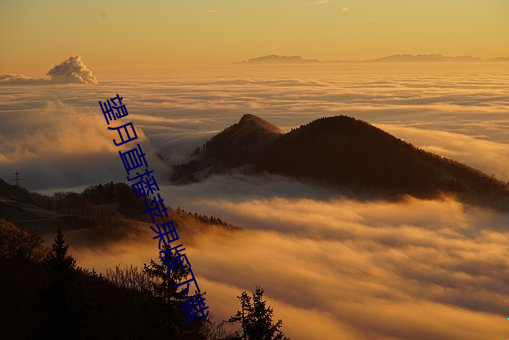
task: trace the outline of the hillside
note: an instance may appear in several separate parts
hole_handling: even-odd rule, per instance
[[[391,198],[407,195],[429,198],[451,193],[466,201],[495,207],[506,210],[509,206],[509,191],[506,184],[461,163],[424,151],[385,132],[365,122],[346,116],[337,116],[319,119],[284,134],[278,133],[272,128],[271,138],[257,139],[256,133],[239,129],[240,122],[226,129],[207,143],[207,147],[196,155],[193,168],[182,165],[176,169],[185,169],[203,173],[205,168],[207,173],[225,172],[235,167],[242,167],[252,173],[261,173],[265,172],[287,176],[337,188],[345,192],[380,197]],[[208,145],[215,146],[218,139],[222,140],[217,146],[227,146],[227,152],[222,153],[214,149],[210,150]],[[182,179],[178,172],[173,176]],[[238,135],[250,137],[238,139]],[[237,150],[237,142],[242,141]]]
[[[253,163],[255,159],[254,157],[263,152],[271,142],[284,133],[281,129],[270,123],[254,115],[246,114],[241,118],[239,122],[225,129],[207,142],[192,161],[175,167],[172,179],[178,182],[192,181],[212,173],[222,172],[226,170]]]
[[[38,235],[44,235],[53,234],[58,227],[67,231],[80,230],[85,230],[96,239],[119,239],[142,228],[148,228],[147,223],[151,222],[150,216],[142,213],[146,210],[145,202],[141,199],[136,199],[132,188],[127,184],[110,182],[89,187],[81,193],[68,192],[47,196],[31,192],[25,189],[11,185],[0,179],[0,220],[8,220]],[[190,230],[207,228],[213,225],[217,225],[232,230],[237,228],[230,225],[215,217],[199,215],[195,213],[187,212],[179,208],[175,209],[167,207],[168,218],[163,220],[173,220],[179,228],[186,228]]]
[[[100,275],[93,271],[80,268],[55,270],[49,265],[48,255],[51,248],[39,237],[9,222],[0,220],[0,299],[2,306],[0,310],[0,324],[2,328],[2,339],[155,339],[159,338],[198,339],[212,339],[206,335],[211,327],[200,319],[193,325],[187,325],[178,293],[168,289],[169,293],[173,294],[171,299],[163,297],[158,290],[161,282],[161,278],[136,267],[120,267]],[[161,277],[167,273],[161,271]]]

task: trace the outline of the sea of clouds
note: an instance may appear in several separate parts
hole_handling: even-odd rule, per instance
[[[317,117],[345,114],[367,121],[401,138],[433,152],[467,163],[505,181],[509,181],[507,166],[509,160],[508,109],[509,97],[507,64],[444,66],[393,65],[351,64],[323,66],[288,66],[257,68],[234,65],[217,67],[209,70],[180,71],[157,77],[101,79],[98,84],[77,55],[50,69],[59,80],[25,84],[0,81],[0,176],[7,179],[17,166],[27,172],[35,165],[41,168],[39,176],[28,172],[25,186],[36,189],[84,185],[105,179],[106,171],[113,180],[118,180],[120,169],[107,154],[113,154],[116,148],[108,141],[114,139],[114,132],[108,131],[98,103],[119,94],[123,97],[129,112],[129,117],[153,151],[174,164],[183,161],[193,148],[200,145],[216,133],[239,120],[244,113],[256,114],[287,130],[309,122]],[[109,163],[108,167],[88,169],[79,163],[95,160]],[[84,79],[92,79],[86,84],[73,81],[75,73]],[[79,67],[72,66],[78,59]]]
[[[235,297],[243,290],[253,290],[257,285],[264,288],[277,318],[284,319],[284,333],[295,339],[357,339],[494,339],[507,335],[506,317],[509,294],[508,214],[465,205],[451,198],[424,200],[409,197],[401,202],[370,201],[365,202],[339,197],[329,190],[271,176],[252,179],[237,175],[232,178],[214,176],[201,183],[176,187],[164,186],[161,195],[172,205],[216,216],[245,229],[237,232],[214,229],[179,233],[201,288],[207,292],[207,302],[217,321],[225,320],[239,308]],[[147,233],[135,238],[98,247],[83,245],[71,248],[81,264],[102,271],[112,266],[134,264],[140,266],[156,256],[157,243],[147,226]]]
[[[128,120],[134,123],[150,166],[155,172],[166,204],[214,216],[245,228],[240,233],[214,230],[181,235],[201,288],[207,291],[207,300],[218,320],[233,315],[237,307],[235,298],[242,290],[263,286],[277,317],[283,319],[285,333],[297,339],[358,339],[491,339],[508,337],[509,276],[507,214],[464,205],[451,198],[420,200],[409,197],[402,202],[356,201],[329,190],[275,176],[214,176],[202,182],[178,187],[168,183],[169,164],[184,161],[193,149],[246,113],[255,114],[287,130],[319,117],[345,114],[367,121],[422,148],[469,164],[504,181],[509,181],[509,88],[509,70],[506,64],[454,65],[372,65],[368,64],[268,66],[223,65],[205,70],[182,70],[156,77],[120,77],[82,82],[65,65],[51,68],[55,80],[34,81],[0,80],[0,176],[7,181],[18,168],[28,189],[49,192],[126,179],[122,164],[112,140],[118,135],[108,129],[98,103],[119,94],[129,110]],[[71,248],[81,265],[101,270],[119,264],[141,264],[156,256],[156,242],[147,235],[107,245],[79,245]],[[88,80],[93,73],[76,73]]]

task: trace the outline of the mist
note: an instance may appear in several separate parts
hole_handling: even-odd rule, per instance
[[[125,171],[112,140],[116,137],[107,127],[98,103],[119,94],[130,114],[122,119],[134,124],[150,168],[154,170],[162,196],[171,207],[218,217],[244,229],[233,232],[220,227],[200,230],[184,224],[181,238],[210,308],[219,320],[228,318],[237,311],[236,297],[241,291],[264,287],[276,317],[284,320],[284,332],[292,338],[315,339],[317,333],[324,339],[490,339],[507,337],[507,306],[509,302],[507,214],[463,204],[451,196],[430,200],[407,197],[400,201],[362,201],[331,190],[277,176],[267,175],[252,177],[237,174],[211,177],[199,183],[177,186],[169,184],[170,165],[185,161],[193,149],[247,113],[255,114],[287,130],[321,117],[345,114],[367,121],[423,149],[466,163],[502,180],[509,181],[508,90],[509,71],[487,66],[412,66],[344,64],[346,65],[263,68],[219,66],[206,72],[177,73],[150,78],[103,78],[97,85],[58,83],[49,86],[23,81],[23,76],[9,75],[0,80],[0,176],[8,181],[17,168],[21,171],[26,189],[49,193],[125,179]],[[118,264],[140,266],[158,255],[148,224],[139,234],[129,236],[120,242],[85,242],[77,231],[67,235],[78,265],[103,271]]]
[[[201,288],[207,292],[208,304],[218,320],[226,319],[236,312],[236,296],[244,289],[264,288],[277,318],[284,319],[284,332],[293,338],[314,339],[318,333],[325,339],[367,339],[491,339],[504,336],[506,329],[504,313],[509,302],[507,248],[509,215],[464,204],[450,197],[432,200],[425,200],[408,197],[400,202],[371,201],[367,202],[344,198],[300,183],[276,178],[266,178],[267,186],[260,185],[262,181],[215,176],[191,187],[166,186],[163,190],[163,196],[199,212],[216,216],[245,229],[238,231],[227,231],[220,228],[198,231],[184,225],[181,237]],[[100,270],[120,264],[141,264],[157,256],[157,242],[150,239],[150,231],[147,226],[147,236],[101,247],[74,247],[72,251],[82,265]],[[219,184],[228,189],[213,197]],[[272,187],[280,194],[266,195],[267,187]]]
[[[0,83],[0,177],[9,179],[16,168],[27,173],[25,185],[30,189],[45,190],[95,184],[99,181],[121,180],[119,164],[114,157],[115,149],[109,140],[113,139],[104,122],[98,101],[114,97],[118,93],[123,97],[129,111],[128,116],[147,143],[147,149],[154,158],[153,165],[161,169],[161,181],[166,180],[170,166],[158,163],[157,153],[169,164],[184,162],[192,150],[226,127],[237,122],[244,113],[256,114],[288,131],[319,117],[344,114],[368,121],[401,138],[440,155],[458,160],[506,181],[509,175],[506,170],[509,121],[507,117],[509,94],[506,85],[509,75],[499,69],[506,64],[489,65],[430,65],[420,66],[345,64],[347,65],[258,67],[224,66],[194,73],[188,71],[152,78],[123,78],[101,79],[100,84],[56,84],[50,85]],[[31,168],[45,169],[44,180],[37,179]],[[86,162],[96,162],[94,174],[82,165]],[[69,67],[57,68],[63,72]]]

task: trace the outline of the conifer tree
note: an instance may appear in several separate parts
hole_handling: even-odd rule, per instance
[[[45,327],[41,332],[44,337],[55,339],[79,339],[84,336],[83,327],[84,318],[82,306],[82,290],[80,286],[79,276],[76,267],[76,261],[68,252],[68,248],[62,230],[59,228],[52,248],[46,256],[44,263],[48,276],[48,282],[41,293],[41,297],[38,305],[45,319]]]
[[[189,274],[189,268],[187,265],[181,269],[175,269],[171,271],[170,275],[168,275],[168,268],[164,263],[162,259],[162,252],[159,257],[159,263],[152,259],[151,259],[149,264],[144,264],[144,272],[149,275],[153,282],[152,286],[153,294],[161,299],[165,304],[169,304],[172,301],[182,301],[186,296],[182,289],[178,291],[173,287],[177,284],[184,280]],[[177,259],[175,255],[171,255],[170,259],[166,260],[167,263],[171,263],[173,259]],[[162,250],[168,250],[170,246],[165,246]]]
[[[234,339],[251,340],[283,340],[287,339],[280,329],[282,326],[282,321],[280,320],[273,324],[273,310],[264,299],[263,296],[264,291],[260,288],[256,288],[255,292],[252,292],[252,298],[245,290],[238,298],[241,304],[241,310],[237,311],[235,315],[230,318],[227,322],[234,323],[240,323],[242,328],[242,334],[237,332]]]
[[[68,252],[68,246],[66,242],[62,231],[60,227],[57,231],[57,235],[51,249],[48,253],[46,257],[45,261],[47,268],[55,274],[61,276],[69,274],[76,269],[76,261]]]
[[[165,336],[171,339],[181,339],[204,340],[205,322],[199,319],[192,325],[187,324],[182,308],[182,301],[186,301],[187,297],[185,290],[181,288],[175,288],[176,285],[186,280],[190,274],[189,266],[186,263],[182,268],[174,269],[169,273],[167,264],[172,263],[179,256],[173,253],[163,260],[161,252],[158,263],[151,259],[150,264],[144,264],[144,272],[148,274],[152,282],[152,294],[158,298],[160,312],[168,318],[165,321],[165,325],[159,324],[162,329],[166,329]],[[168,251],[170,246],[163,246],[163,251]]]

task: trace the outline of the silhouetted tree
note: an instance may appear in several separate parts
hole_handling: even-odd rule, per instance
[[[27,237],[26,232],[11,223],[0,221],[0,322],[2,326],[0,339],[137,339],[224,340],[225,329],[209,320],[196,320],[192,326],[186,323],[188,317],[184,313],[181,301],[188,298],[181,289],[176,290],[173,286],[187,279],[189,268],[177,269],[168,274],[166,265],[161,261],[151,261],[144,270],[131,266],[108,271],[106,278],[92,270],[80,268],[71,254],[63,233],[59,230],[52,246],[42,246],[41,241],[33,242]],[[168,264],[172,260],[165,257],[164,261]],[[23,245],[29,248],[20,250]]]
[[[39,307],[44,318],[44,327],[41,331],[43,337],[54,339],[80,339],[86,337],[83,330],[84,318],[84,314],[82,308],[82,299],[79,278],[76,268],[76,261],[68,252],[68,247],[61,229],[59,227],[52,249],[48,252],[44,261],[44,266],[48,275],[48,282],[44,287],[41,293],[41,298],[39,302]]]
[[[282,326],[282,321],[280,320],[273,324],[273,310],[263,298],[264,289],[258,288],[252,293],[252,298],[245,290],[238,298],[241,304],[241,310],[237,311],[235,315],[230,318],[227,322],[234,323],[240,323],[242,328],[242,335],[238,331],[234,337],[236,339],[251,340],[280,340],[287,339],[280,329]]]
[[[169,304],[172,301],[179,301],[184,300],[186,296],[184,291],[180,290],[179,292],[173,287],[185,279],[189,274],[189,268],[187,265],[181,269],[175,269],[171,271],[170,275],[168,275],[168,267],[163,262],[161,253],[159,257],[159,263],[152,259],[149,264],[144,264],[144,271],[152,280],[152,291],[153,295],[161,299],[165,304]],[[165,260],[167,263],[171,263],[176,256],[172,255],[170,258]],[[168,247],[163,249],[169,249]]]
[[[184,289],[178,289],[174,288],[177,284],[186,280],[190,273],[189,267],[186,262],[183,268],[173,269],[168,276],[168,268],[165,264],[171,263],[179,256],[174,253],[166,255],[163,263],[162,252],[159,257],[159,262],[151,260],[149,264],[144,264],[144,272],[151,278],[152,284],[152,293],[157,299],[161,314],[166,316],[165,325],[160,323],[161,328],[166,328],[165,336],[171,339],[205,339],[205,320],[196,320],[193,325],[186,324],[187,319],[184,315],[182,308],[182,301],[186,300],[187,296]],[[167,251],[170,247],[164,247]]]
[[[48,253],[46,257],[45,262],[49,270],[56,274],[63,276],[64,274],[68,274],[76,269],[76,261],[68,252],[68,246],[66,242],[62,231],[60,227],[57,231],[57,235],[52,246],[52,248]]]

